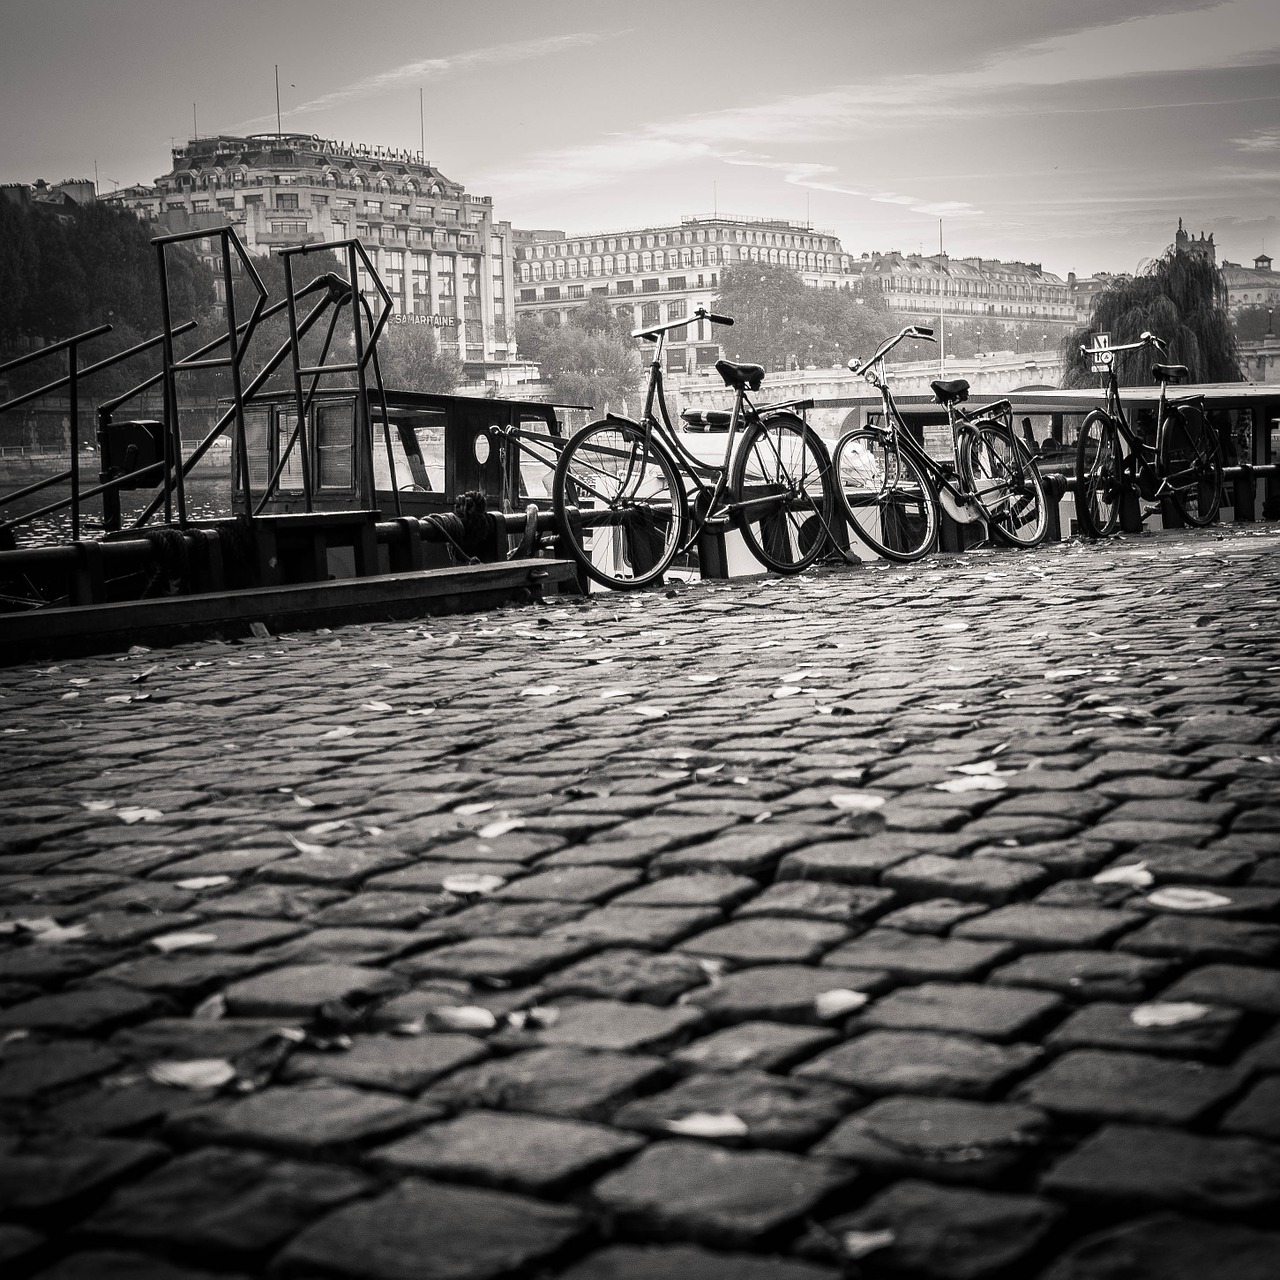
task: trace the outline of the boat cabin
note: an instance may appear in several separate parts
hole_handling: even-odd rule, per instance
[[[387,390],[385,420],[382,400],[375,391],[369,394],[370,438],[366,439],[356,389],[334,389],[317,392],[308,411],[306,435],[314,511],[378,510],[384,515],[422,516],[452,510],[455,497],[472,490],[484,493],[490,511],[522,510],[529,502],[550,510],[555,446],[540,448],[532,437],[560,437],[563,429],[553,406],[537,402]],[[296,400],[290,391],[257,395],[244,408],[251,504],[257,508],[286,450],[296,422]],[[301,450],[294,446],[262,513],[282,514],[305,511]],[[237,447],[233,445],[232,464],[234,511],[246,511]],[[534,449],[516,447],[515,433]]]

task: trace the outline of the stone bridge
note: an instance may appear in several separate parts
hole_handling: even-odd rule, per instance
[[[1063,369],[1061,354],[1053,350],[1027,354],[1001,352],[964,359],[946,359],[944,374],[938,360],[907,362],[888,365],[889,383],[896,397],[930,396],[930,382],[941,377],[967,379],[975,393],[1002,394],[1031,387],[1058,387]],[[879,398],[867,381],[845,369],[810,369],[768,375],[758,401],[766,402],[809,397],[818,402],[809,419],[822,436],[833,439],[854,424],[851,417],[860,409],[879,407]],[[683,409],[727,408],[732,399],[713,369],[690,375],[674,375],[667,380],[669,398]]]

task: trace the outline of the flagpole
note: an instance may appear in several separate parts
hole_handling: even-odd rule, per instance
[[[940,279],[940,320],[939,327],[940,372],[945,378],[945,265],[943,245],[943,220],[939,217],[939,263],[943,278]]]

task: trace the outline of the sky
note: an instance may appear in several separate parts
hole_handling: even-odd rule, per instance
[[[1039,262],[1053,272],[1132,271],[1170,245],[1179,216],[1191,232],[1213,231],[1220,257],[1247,263],[1263,251],[1280,257],[1280,4],[1275,0],[722,0],[492,0],[469,5],[433,0],[110,0],[9,0],[0,60],[0,183],[94,175],[102,188],[152,181],[170,167],[170,146],[199,134],[275,131],[274,67],[278,64],[283,129],[417,151],[470,192],[494,197],[496,216],[523,228],[559,228],[571,234],[640,227],[713,212],[787,218],[836,232],[848,252],[937,250],[940,226],[947,253]]]

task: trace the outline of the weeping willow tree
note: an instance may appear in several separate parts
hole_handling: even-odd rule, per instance
[[[1167,342],[1167,356],[1154,358],[1188,366],[1192,382],[1241,382],[1235,341],[1225,308],[1220,303],[1224,293],[1219,270],[1204,256],[1170,251],[1138,276],[1114,282],[1096,297],[1090,323],[1072,333],[1064,343],[1064,387],[1096,386],[1097,374],[1091,372],[1091,358],[1080,354],[1080,346],[1090,346],[1098,333],[1109,333],[1112,346],[1136,341],[1145,330]],[[1126,387],[1150,382],[1151,351],[1138,351],[1116,354],[1118,382]]]

